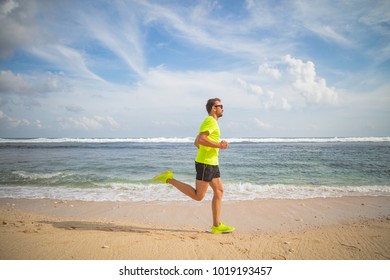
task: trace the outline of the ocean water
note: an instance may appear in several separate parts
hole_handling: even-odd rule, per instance
[[[174,188],[166,185],[151,182],[152,176],[172,168],[177,179],[193,185],[195,181],[194,160],[196,153],[192,138],[104,139],[41,139],[0,139],[0,197],[17,198],[45,198],[69,200],[102,201],[184,201],[189,199]],[[220,168],[225,189],[224,200],[250,200],[262,198],[299,199],[318,197],[364,196],[390,196],[390,137],[370,137],[368,138],[248,138],[227,139],[230,144],[229,149],[220,151]],[[210,189],[205,199],[212,200],[212,190]]]

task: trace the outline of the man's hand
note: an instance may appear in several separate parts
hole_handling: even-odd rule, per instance
[[[223,139],[220,143],[220,149],[227,149],[228,147],[228,142],[224,140]]]

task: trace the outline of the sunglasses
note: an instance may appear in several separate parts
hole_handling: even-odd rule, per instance
[[[222,104],[220,105],[213,105],[216,107],[221,107],[219,108],[223,109],[223,105]]]

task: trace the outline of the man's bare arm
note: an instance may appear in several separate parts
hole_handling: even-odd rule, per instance
[[[199,135],[198,135],[195,140],[194,143],[194,144],[199,150]]]
[[[228,145],[229,144],[225,141],[224,140],[218,143],[218,142],[211,141],[207,136],[209,135],[208,131],[204,132],[199,133],[199,134],[195,140],[194,145],[198,147],[199,149],[199,145],[203,145],[203,146],[215,148],[226,149]]]

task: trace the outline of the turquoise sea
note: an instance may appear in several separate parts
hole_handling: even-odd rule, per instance
[[[181,201],[189,199],[174,188],[161,184],[157,184],[150,181],[153,176],[168,169],[172,169],[177,179],[193,184],[195,180],[194,160],[197,149],[193,146],[193,138],[149,138],[127,139],[56,139],[41,138],[37,139],[0,139],[0,197],[17,198],[45,198],[69,200],[102,201]],[[229,149],[220,151],[220,168],[225,189],[224,200],[250,200],[262,198],[295,199],[318,197],[363,196],[390,196],[390,137],[368,137],[366,138],[249,138],[227,139],[230,144]],[[212,195],[211,189],[205,199],[211,200]]]

